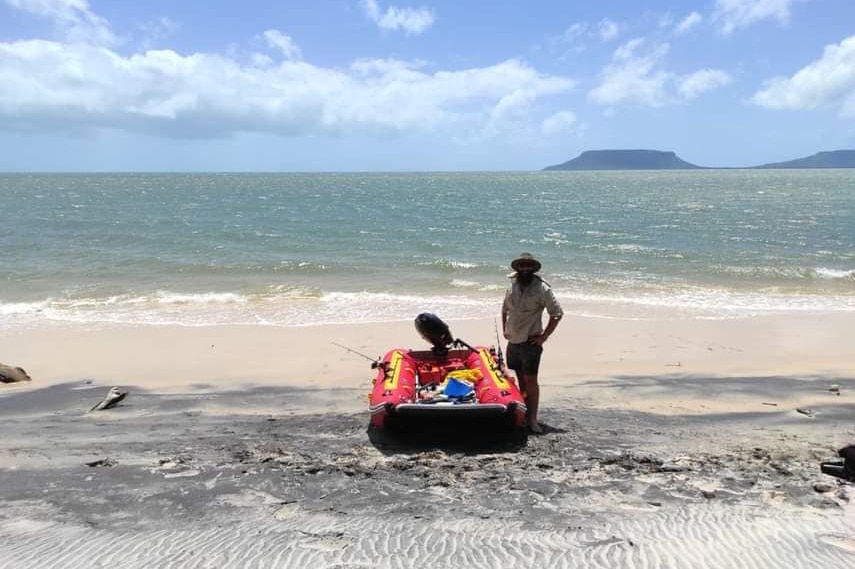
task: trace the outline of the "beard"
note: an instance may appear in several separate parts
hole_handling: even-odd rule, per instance
[[[520,284],[525,286],[531,284],[535,277],[534,273],[528,272],[519,272],[517,276],[517,280]]]

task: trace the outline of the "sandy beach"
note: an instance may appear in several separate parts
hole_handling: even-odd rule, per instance
[[[803,314],[730,320],[629,320],[568,317],[548,344],[542,371],[544,436],[510,439],[477,430],[428,438],[369,434],[365,398],[372,377],[369,362],[330,343],[337,342],[374,357],[393,346],[420,347],[422,342],[409,322],[293,328],[140,326],[93,329],[67,325],[2,331],[2,360],[26,368],[34,382],[0,387],[0,410],[6,434],[0,443],[0,567],[450,567],[496,567],[795,566],[850,567],[855,559],[854,487],[820,473],[818,464],[855,439],[855,360],[851,356],[852,315]],[[473,343],[494,344],[492,320],[451,321],[453,333]],[[130,393],[118,407],[97,413],[86,413],[115,384]]]
[[[0,0],[0,511],[0,569],[855,569],[855,30],[855,1],[729,0],[674,2],[488,2],[349,0],[318,2],[122,2],[102,0]],[[526,381],[503,369],[501,327],[515,341],[509,359]]]

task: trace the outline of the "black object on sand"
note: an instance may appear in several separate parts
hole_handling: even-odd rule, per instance
[[[93,407],[89,412],[104,410],[113,407],[125,398],[128,393],[120,391],[118,387],[112,387],[104,399]]]
[[[821,471],[826,474],[849,481],[855,482],[855,444],[839,449],[838,454],[844,461],[830,461],[821,463]]]
[[[32,380],[23,368],[10,366],[4,364],[0,364],[0,383],[8,383],[27,382]]]
[[[107,457],[107,458],[98,459],[90,462],[86,462],[85,465],[91,467],[112,467],[118,464],[118,462],[111,458]]]

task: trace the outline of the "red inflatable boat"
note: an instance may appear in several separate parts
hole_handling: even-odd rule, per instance
[[[447,326],[436,316],[422,313],[416,320],[416,326],[421,335],[435,346],[430,350],[417,351],[405,349],[391,349],[376,366],[378,370],[369,399],[372,427],[386,428],[389,422],[400,416],[444,416],[465,414],[467,418],[484,416],[505,417],[509,426],[523,426],[525,421],[526,409],[524,399],[514,381],[506,375],[494,350],[479,346],[473,347],[460,340],[453,340]]]

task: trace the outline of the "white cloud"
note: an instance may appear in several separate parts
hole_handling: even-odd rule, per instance
[[[740,28],[747,27],[755,23],[768,19],[776,19],[783,25],[787,24],[791,15],[790,8],[797,0],[716,0],[716,6],[712,17],[719,22],[721,30],[724,34],[729,34]]]
[[[285,56],[277,61],[263,53],[247,53],[236,46],[225,55],[210,53],[182,54],[168,48],[123,54],[97,40],[92,44],[77,40],[60,41],[36,39],[0,43],[0,130],[39,132],[75,132],[104,128],[174,137],[221,137],[243,132],[273,133],[280,135],[386,135],[433,132],[447,134],[451,140],[482,140],[491,136],[517,140],[517,134],[539,132],[542,124],[533,118],[544,98],[566,93],[574,86],[571,78],[541,73],[523,61],[511,59],[488,66],[454,70],[429,70],[425,62],[388,59],[361,59],[344,68],[321,67],[300,59],[299,48],[286,33],[269,29],[253,41],[262,39]],[[88,8],[79,0],[74,9]]]
[[[643,38],[635,38],[619,46],[614,52],[612,62],[602,71],[600,83],[588,93],[589,99],[598,104],[611,107],[618,106],[640,106],[659,107],[695,98],[702,93],[730,83],[730,76],[725,71],[710,69],[702,69],[682,77],[664,69],[663,64],[670,47],[667,43],[648,45],[648,41]]]
[[[588,29],[588,24],[584,22],[577,22],[568,27],[560,37],[561,40],[568,43],[573,43],[581,39],[586,33]]]
[[[562,34],[548,38],[548,43],[551,48],[563,52],[558,58],[559,62],[570,55],[582,53],[588,49],[588,44],[595,42],[605,43],[619,36],[623,29],[623,25],[608,18],[604,18],[594,25],[587,22],[576,22],[566,28]]]
[[[269,46],[280,50],[284,58],[289,60],[302,58],[301,52],[299,48],[290,36],[274,29],[264,31],[263,35]]]
[[[541,130],[542,134],[549,136],[569,133],[575,131],[577,127],[577,117],[573,112],[565,110],[556,113],[546,118],[541,125]]]
[[[258,56],[247,66],[230,57],[201,53],[183,55],[167,49],[124,56],[105,47],[40,40],[0,43],[0,128],[34,131],[70,130],[105,127],[170,136],[198,137],[225,136],[238,132],[269,132],[287,135],[352,133],[385,134],[446,130],[452,133],[501,130],[545,97],[565,92],[574,85],[568,78],[541,74],[525,63],[514,59],[486,67],[429,73],[418,69],[418,65],[394,60],[359,60],[349,69],[326,68],[295,60],[286,60],[275,66]]]
[[[589,32],[589,27],[587,23],[583,22],[577,22],[566,28],[562,34],[548,38],[548,44],[551,49],[559,50],[564,53],[558,57],[559,62],[571,53],[580,53],[586,50],[585,39]]]
[[[775,78],[766,82],[763,88],[753,95],[752,101],[761,106],[773,109],[783,109],[806,110],[820,108],[836,108],[845,117],[855,117],[855,34],[836,44],[826,46],[821,57],[803,68],[789,78]]]
[[[645,38],[635,38],[623,44],[616,49],[613,56],[614,60],[627,60],[632,58],[635,51],[646,43]],[[667,44],[664,45],[667,52]]]
[[[693,11],[688,15],[675,27],[674,31],[679,35],[685,34],[701,22],[704,18],[697,12]]]
[[[517,130],[527,122],[530,109],[536,98],[536,94],[528,90],[516,90],[503,96],[491,109],[485,132],[490,135],[497,135],[506,130]]]
[[[164,16],[155,20],[144,23],[139,26],[142,36],[140,43],[144,50],[152,47],[177,33],[181,27],[179,23],[174,21]]]
[[[400,29],[408,34],[419,35],[434,23],[434,16],[431,10],[423,7],[419,8],[401,8],[393,6],[388,7],[385,12],[382,12],[376,0],[362,0],[363,8],[367,17],[373,21],[381,28],[395,31]]]
[[[598,24],[598,29],[601,40],[605,42],[609,41],[617,37],[621,30],[619,24],[607,18],[603,18]]]
[[[69,42],[81,42],[113,45],[118,41],[111,28],[109,22],[96,14],[90,9],[87,0],[2,0],[7,4],[14,8],[29,12],[51,20],[59,33]]]
[[[274,61],[271,57],[265,54],[255,52],[255,53],[250,54],[250,60],[253,66],[260,67],[267,67],[273,65]]]
[[[731,81],[731,76],[722,70],[714,69],[702,69],[679,79],[678,92],[683,99],[688,100],[694,99],[704,92],[728,85]]]
[[[671,75],[658,67],[669,48],[668,44],[659,44],[641,56],[635,53],[646,42],[641,38],[636,38],[620,46],[615,52],[612,63],[603,70],[601,83],[589,92],[589,98],[596,103],[607,106],[624,105],[661,106],[669,102],[666,87]]]

